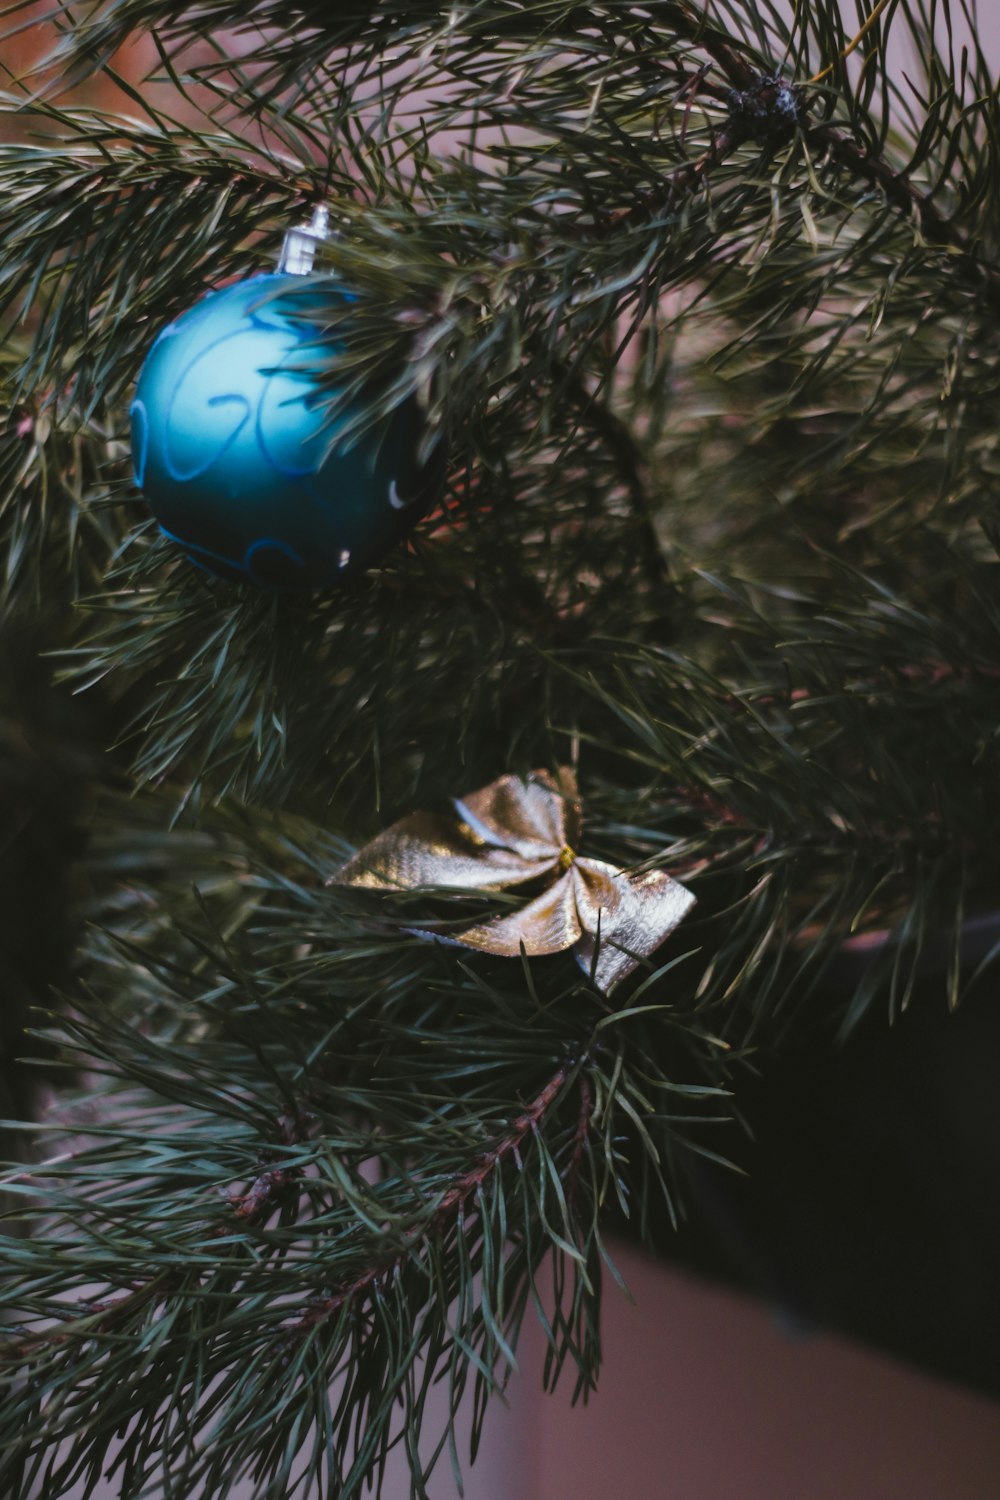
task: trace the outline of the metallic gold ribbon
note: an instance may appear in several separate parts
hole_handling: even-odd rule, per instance
[[[328,882],[372,889],[499,891],[544,878],[545,888],[513,913],[446,934],[443,940],[501,956],[553,954],[572,947],[579,962],[606,993],[660,945],[696,903],[689,890],[659,870],[631,876],[602,861],[579,856],[576,851],[582,827],[582,811],[572,771],[562,767],[556,781],[545,771],[532,772],[526,779],[508,775],[453,803],[454,815],[414,813],[381,832],[335,873]]]

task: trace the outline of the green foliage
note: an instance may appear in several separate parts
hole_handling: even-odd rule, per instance
[[[57,1025],[67,1059],[134,1086],[86,1131],[70,1162],[58,1158],[9,1183],[28,1209],[55,1216],[53,1231],[3,1245],[13,1282],[10,1315],[27,1323],[6,1345],[7,1366],[29,1365],[31,1380],[7,1384],[3,1411],[19,1438],[2,1471],[8,1492],[58,1492],[101,1468],[111,1433],[123,1438],[113,1464],[125,1492],[139,1492],[170,1453],[174,1485],[222,1496],[247,1471],[261,1496],[290,1494],[301,1481],[323,1494],[354,1495],[402,1430],[424,1495],[416,1443],[430,1386],[443,1376],[454,1415],[468,1382],[476,1387],[477,1432],[486,1394],[503,1383],[526,1308],[545,1308],[552,1385],[571,1356],[586,1390],[599,1362],[595,1304],[603,1254],[596,1208],[611,1195],[628,1202],[630,1157],[645,1154],[650,1171],[663,1170],[711,1087],[680,1088],[650,1057],[692,1046],[661,1006],[627,1017],[600,1000],[567,959],[544,968],[530,983],[501,963],[453,963],[449,951],[406,934],[407,897],[377,921],[366,901],[321,883],[342,852],[314,829],[270,826],[251,848],[236,828],[216,824],[211,841],[183,837],[193,874],[210,868],[211,881],[187,923],[175,913],[168,933],[142,912],[142,941],[113,935],[138,925],[126,910],[108,910],[86,997]],[[98,862],[155,863],[156,837],[122,842],[108,829],[94,854]],[[539,1270],[554,1247],[558,1264],[554,1296]],[[620,1135],[622,1107],[636,1122],[631,1146]],[[56,1453],[46,1441],[55,1425],[72,1446]],[[135,1027],[137,1007],[152,1024]]]
[[[433,1446],[416,1450],[430,1384],[444,1376],[451,1415],[471,1384],[478,1430],[487,1393],[504,1383],[523,1316],[534,1306],[550,1340],[549,1384],[568,1360],[584,1393],[597,1375],[601,1227],[615,1202],[641,1231],[655,1193],[677,1206],[688,1151],[721,1152],[746,1052],[776,1046],[807,1005],[849,1028],[880,992],[893,1013],[908,1002],[928,944],[948,941],[942,1002],[956,1004],[963,984],[962,921],[995,905],[998,761],[998,87],[965,5],[897,0],[848,48],[873,8],[806,0],[787,11],[742,0],[582,7],[558,0],[280,7],[111,0],[81,16],[56,6],[60,45],[30,89],[11,84],[4,106],[22,136],[0,146],[6,229],[0,272],[8,427],[0,454],[1,609],[43,627],[64,681],[101,694],[111,751],[84,864],[91,934],[68,1012],[45,1027],[46,1044],[103,1081],[78,1151],[9,1181],[17,1218],[40,1220],[31,1241],[11,1238],[0,1467],[10,1494],[55,1493],[113,1461],[122,1495],[212,1493],[251,1472],[262,1496],[358,1493],[399,1437],[424,1496]],[[318,312],[317,366],[334,404],[366,389],[371,423],[414,392],[451,445],[447,498],[403,551],[336,595],[281,599],[203,578],[154,530],[128,479],[127,391],[156,329],[215,281],[260,267],[310,202],[324,199],[339,229],[321,263],[355,298]],[[699,895],[697,912],[631,986],[604,998],[566,957],[516,965],[413,937],[423,898],[370,898],[322,883],[351,847],[396,817],[515,771],[578,762],[590,855],[669,868]],[[119,116],[66,103],[65,93],[136,34],[154,37],[158,74]],[[823,979],[846,937],[888,935],[856,992],[830,997]]]

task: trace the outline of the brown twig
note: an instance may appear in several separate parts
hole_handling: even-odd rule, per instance
[[[468,1199],[535,1128],[557,1098],[578,1063],[567,1060],[552,1076],[538,1095],[513,1122],[498,1144],[482,1154],[472,1166],[453,1181],[421,1226],[408,1234],[402,1247],[369,1268],[354,1280],[315,1300],[285,1331],[290,1336],[303,1335],[328,1322],[349,1302],[400,1267],[409,1256],[414,1246],[464,1206]]]
[[[723,130],[716,138],[711,147],[696,160],[682,165],[663,179],[651,190],[643,194],[631,205],[615,210],[596,221],[593,231],[601,238],[611,235],[621,229],[645,223],[657,213],[668,212],[701,186],[709,172],[723,161],[740,142],[740,136],[734,131]]]
[[[978,282],[992,298],[1000,299],[1000,267],[983,261],[968,238],[903,171],[896,170],[881,156],[866,151],[836,126],[826,123],[808,124],[803,106],[802,124],[812,138],[824,144],[833,161],[884,194],[888,202],[918,223],[922,235],[930,244],[947,247],[960,256],[971,279]],[[730,88],[721,90],[717,81],[698,73],[685,76],[686,91],[732,104],[734,95],[759,92],[762,83],[775,83],[778,79],[764,80],[755,66],[732,43],[709,28],[706,15],[688,4],[678,3],[672,18],[677,28],[714,63]],[[697,161],[682,165],[633,205],[608,214],[594,226],[601,237],[628,226],[645,222],[658,211],[668,210],[686,195],[698,190],[713,167],[719,165],[747,136],[731,122]]]
[[[247,1224],[256,1225],[263,1223],[287,1196],[300,1175],[296,1168],[276,1168],[263,1165],[261,1170],[248,1189],[242,1194],[229,1194],[228,1201],[236,1216]],[[278,1120],[280,1140],[285,1147],[300,1143],[308,1137],[313,1119],[307,1115],[282,1115]],[[216,1232],[220,1237],[229,1233],[228,1229],[224,1225]]]
[[[862,178],[867,184],[882,191],[888,201],[918,222],[925,239],[936,244],[950,243],[968,253],[968,246],[930,199],[918,189],[905,173],[896,171],[880,156],[866,152],[834,126],[821,124],[813,127],[811,137],[826,145],[831,158]]]
[[[967,236],[934,204],[930,195],[921,191],[905,172],[894,169],[883,157],[867,152],[835,126],[824,123],[810,125],[802,121],[810,139],[824,145],[831,160],[885,195],[886,201],[916,222],[927,243],[950,250],[961,266],[970,282],[977,284],[993,303],[1000,303],[1000,266],[982,259]],[[723,162],[747,138],[739,129],[727,128],[720,132],[710,148],[693,162],[683,164],[633,204],[607,214],[593,226],[593,232],[603,239],[619,230],[648,222],[656,213],[669,212],[701,187],[712,170]]]
[[[834,125],[818,124],[810,131],[811,138],[825,145],[832,160],[882,192],[888,202],[916,222],[924,239],[930,244],[949,249],[970,280],[978,285],[992,303],[1000,303],[1000,267],[978,255],[970,239],[934,204],[930,195],[921,191],[905,172],[895,170],[881,156],[867,152]]]
[[[26,1334],[18,1341],[0,1349],[0,1361],[12,1357],[19,1363],[34,1349],[46,1345],[60,1345],[78,1337],[90,1338],[113,1330],[153,1297],[166,1291],[177,1273],[160,1272],[133,1287],[123,1295],[110,1300],[102,1298],[79,1304],[75,1314],[52,1327]],[[263,1168],[244,1194],[228,1194],[228,1202],[237,1219],[248,1225],[258,1225],[265,1221],[286,1195],[299,1175],[294,1168]],[[305,1139],[309,1132],[312,1117],[283,1115],[278,1122],[280,1139],[283,1145],[290,1146]],[[228,1225],[219,1225],[213,1232],[215,1238],[225,1238],[232,1232]]]
[[[733,89],[746,89],[753,86],[758,76],[757,71],[721,34],[709,29],[707,13],[697,11],[687,4],[677,4],[673,18],[678,29],[686,28],[688,40],[698,47],[714,61]]]
[[[265,1221],[286,1195],[297,1175],[294,1169],[265,1169],[256,1178],[245,1194],[230,1194],[229,1202],[237,1218],[251,1225],[257,1225]],[[229,1232],[223,1227],[219,1233],[223,1235]]]
[[[640,549],[641,563],[648,584],[656,589],[669,579],[669,568],[653,522],[653,508],[634,431],[597,393],[589,391],[581,373],[559,365],[557,372],[562,378],[564,390],[580,414],[580,418],[597,434],[615,463],[621,481],[628,494],[630,505],[646,544]]]
[[[90,1338],[97,1334],[111,1332],[132,1314],[166,1291],[176,1272],[162,1271],[113,1300],[98,1299],[78,1305],[75,1315],[50,1328],[25,1333],[20,1339],[0,1347],[0,1366],[5,1363],[20,1364],[35,1350],[41,1347],[66,1344],[75,1339]]]

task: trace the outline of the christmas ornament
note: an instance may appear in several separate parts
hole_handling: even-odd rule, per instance
[[[332,424],[327,417],[329,394],[303,369],[317,345],[317,331],[299,316],[311,300],[303,295],[301,278],[311,273],[315,244],[326,235],[327,215],[320,209],[309,226],[289,232],[276,274],[263,274],[211,293],[160,333],[141,370],[131,411],[135,479],[165,533],[196,562],[215,573],[285,590],[325,588],[371,565],[429,509],[443,486],[443,444],[422,464],[417,456],[425,427],[415,400],[403,402],[386,422],[345,447],[336,436],[365,400],[363,393]],[[315,308],[350,302],[350,295],[328,278],[315,277]],[[281,294],[296,287],[295,299]]]
[[[476,924],[440,939],[501,956],[553,954],[571,947],[581,966],[606,993],[660,945],[696,903],[690,891],[660,870],[631,875],[601,861],[579,856],[576,850],[582,827],[582,811],[572,771],[562,767],[557,780],[540,770],[523,779],[508,775],[454,803],[454,815],[412,814],[383,831],[336,872],[328,883],[391,891],[417,888],[501,891],[532,881],[544,881],[543,889],[513,914]]]

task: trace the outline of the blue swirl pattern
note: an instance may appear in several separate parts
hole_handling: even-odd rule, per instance
[[[292,302],[280,294],[294,286],[302,308],[303,281],[292,275],[261,275],[211,294],[161,332],[142,367],[131,409],[134,475],[163,531],[200,566],[222,576],[245,579],[268,589],[303,590],[330,587],[372,564],[425,514],[442,491],[444,468],[443,444],[423,466],[417,457],[423,426],[415,401],[402,404],[384,427],[345,449],[337,443],[338,426],[327,420],[318,385],[307,369],[314,330],[291,316]],[[350,299],[334,282],[311,280],[320,307]]]

